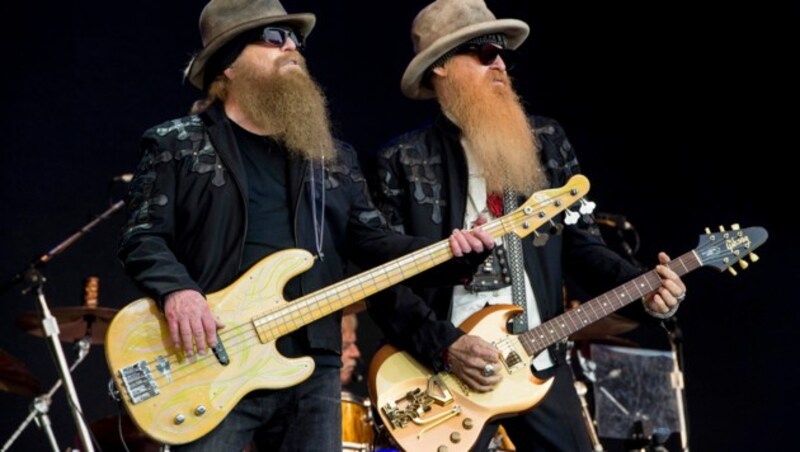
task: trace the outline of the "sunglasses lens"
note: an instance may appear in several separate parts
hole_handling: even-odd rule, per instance
[[[267,43],[276,46],[280,47],[284,45],[285,39],[285,33],[283,30],[272,28],[265,28],[263,35],[263,40]]]
[[[476,49],[477,57],[482,64],[487,66],[493,64],[499,55],[508,69],[512,68],[516,61],[516,56],[513,50],[502,48],[492,44],[485,44]]]
[[[263,40],[268,44],[283,48],[287,38],[293,41],[298,50],[303,48],[303,42],[294,31],[280,28],[266,27],[263,32]]]
[[[501,49],[500,48],[490,44],[486,44],[481,46],[477,50],[477,55],[480,62],[484,65],[488,65],[492,64],[500,53]]]

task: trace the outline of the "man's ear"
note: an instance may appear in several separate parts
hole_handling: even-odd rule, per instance
[[[233,79],[235,74],[235,71],[233,67],[231,66],[230,66],[224,70],[223,73],[227,79]]]

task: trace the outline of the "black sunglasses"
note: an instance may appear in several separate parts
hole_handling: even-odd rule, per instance
[[[260,38],[266,43],[271,46],[282,47],[285,45],[287,39],[291,39],[294,43],[298,51],[299,50],[303,50],[305,46],[305,38],[302,33],[287,28],[277,27],[265,27],[262,32]]]
[[[482,65],[488,66],[492,64],[499,55],[503,60],[507,70],[512,69],[516,62],[516,53],[514,50],[504,48],[493,43],[484,43],[482,44],[470,44],[463,47],[455,52],[457,54],[475,54]]]

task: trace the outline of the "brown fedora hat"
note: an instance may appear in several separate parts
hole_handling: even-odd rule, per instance
[[[415,56],[406,69],[401,81],[402,92],[408,97],[414,99],[426,99],[435,97],[435,93],[430,89],[422,85],[422,79],[429,67],[450,50],[476,37],[491,34],[504,34],[508,41],[508,48],[515,49],[524,42],[530,31],[529,27],[525,22],[515,19],[497,19],[486,5],[484,0],[436,0],[425,8],[417,15],[412,24],[411,36],[414,47]]]
[[[243,32],[261,26],[277,23],[286,24],[308,36],[314,27],[316,20],[315,14],[309,13],[288,14],[279,0],[211,0],[202,10],[199,21],[199,25],[203,46],[202,50],[193,57],[184,71],[184,76],[195,86],[203,90],[203,81],[205,69],[210,57],[227,43]]]

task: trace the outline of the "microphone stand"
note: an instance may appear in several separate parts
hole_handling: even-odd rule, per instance
[[[663,326],[667,332],[672,351],[673,365],[673,370],[671,374],[671,378],[673,387],[675,389],[679,420],[681,445],[681,451],[689,452],[688,435],[688,421],[687,402],[684,387],[684,376],[682,371],[684,359],[683,354],[683,342],[682,331],[678,325],[676,316],[661,321]]]
[[[58,452],[60,449],[58,445],[52,429],[50,419],[47,415],[53,394],[62,386],[62,379],[58,379],[48,392],[36,398],[31,405],[31,411],[27,417],[6,442],[0,452],[6,452],[12,446],[14,442],[30,423],[31,421],[35,420],[37,425],[45,431],[51,446],[54,452]],[[90,346],[90,337],[88,334],[74,345],[78,350],[78,356],[76,360],[69,369],[70,373],[83,361],[88,354]]]
[[[59,338],[59,332],[58,323],[49,310],[44,293],[43,287],[46,280],[39,269],[81,238],[98,224],[109,217],[124,206],[124,201],[120,200],[79,230],[47,252],[31,262],[27,269],[20,272],[0,287],[0,294],[10,289],[24,279],[31,285],[22,291],[24,295],[35,289],[42,316],[43,332],[47,338],[67,395],[73,417],[75,421],[82,444],[87,452],[95,452],[88,428],[83,417],[82,411],[70,372],[66,362]],[[49,424],[49,419],[42,417],[51,441],[55,446]]]
[[[42,267],[51,260],[55,256],[61,253],[91,230],[100,222],[106,220],[117,211],[124,207],[124,201],[120,200],[114,204],[104,212],[99,215],[89,223],[77,231],[65,240],[57,245],[53,248],[31,262],[28,267],[18,273],[8,281],[4,283],[0,287],[0,294],[5,292],[27,277],[28,272]],[[22,292],[27,293],[30,288]]]
[[[71,411],[76,424],[81,441],[87,452],[94,452],[93,444],[90,437],[88,428],[83,417],[83,413],[71,375],[71,370],[68,368],[59,337],[59,329],[57,321],[52,315],[47,304],[43,289],[43,285],[46,280],[36,268],[32,267],[26,274],[26,279],[33,285],[23,290],[23,294],[28,293],[31,289],[35,289],[41,310],[43,330],[51,349],[52,354],[56,361],[57,367],[64,385]]]

